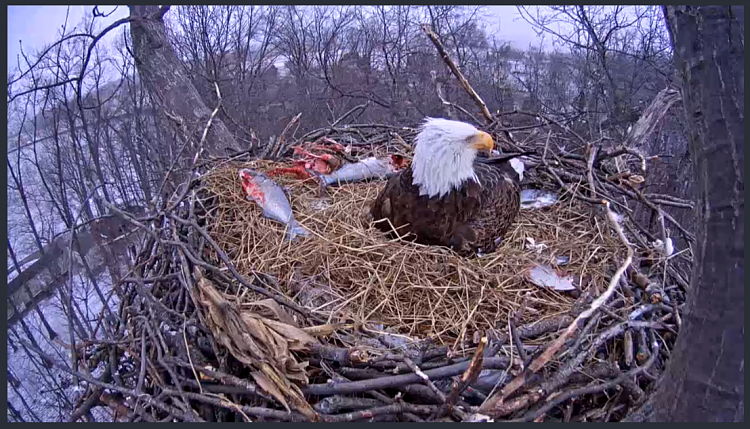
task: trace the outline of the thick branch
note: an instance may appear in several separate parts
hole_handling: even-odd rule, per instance
[[[487,122],[490,123],[493,121],[492,115],[484,102],[476,92],[450,57],[438,37],[428,25],[422,25],[422,30],[430,39],[438,51],[443,60],[455,76],[459,81],[461,85],[475,102],[480,109],[482,114]]]

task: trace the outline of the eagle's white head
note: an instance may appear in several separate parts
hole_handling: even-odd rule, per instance
[[[431,197],[444,195],[454,189],[458,189],[466,180],[477,180],[473,164],[478,151],[491,151],[494,146],[494,141],[488,133],[481,131],[469,124],[462,122],[438,118],[427,118],[415,140],[415,148],[412,162],[413,178],[413,184],[419,186],[419,194]]]

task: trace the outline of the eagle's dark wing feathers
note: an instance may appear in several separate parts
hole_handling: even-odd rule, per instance
[[[443,198],[433,198],[429,199],[425,196],[419,196],[419,187],[412,184],[412,170],[410,166],[399,174],[390,178],[372,206],[371,211],[377,227],[385,232],[393,232],[394,227],[398,236],[407,239],[411,239],[427,245],[447,245],[452,238],[455,222],[458,218],[454,215],[458,212],[457,199],[447,195]]]
[[[402,238],[415,240],[423,244],[448,246],[463,254],[472,254],[478,247],[487,253],[495,249],[494,239],[503,236],[513,221],[518,211],[520,199],[518,183],[514,178],[516,173],[505,163],[493,164],[475,163],[475,170],[479,183],[469,180],[459,189],[449,193],[441,198],[420,196],[418,186],[412,185],[412,171],[410,167],[390,179],[371,207],[371,213],[378,229],[393,234],[393,227]]]
[[[504,236],[513,223],[520,208],[520,188],[517,178],[517,174],[508,163],[494,164],[475,163],[475,172],[482,186],[480,194],[481,204],[481,209],[473,213],[467,221],[470,227],[476,232],[477,240],[473,244],[488,253],[494,251],[496,247],[495,240]]]

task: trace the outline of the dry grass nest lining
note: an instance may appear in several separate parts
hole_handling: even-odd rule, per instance
[[[522,210],[512,228],[496,251],[481,258],[462,258],[448,249],[389,239],[370,225],[369,206],[386,182],[381,181],[344,185],[327,189],[327,195],[321,196],[316,184],[284,177],[276,178],[277,183],[286,188],[297,221],[312,232],[309,237],[301,237],[292,243],[283,240],[284,226],[263,216],[260,208],[246,198],[237,173],[239,168],[253,168],[263,172],[282,164],[258,160],[221,166],[205,175],[204,184],[209,193],[216,197],[207,214],[207,230],[233,261],[238,272],[251,278],[252,270],[276,276],[281,293],[328,319],[332,323],[350,320],[383,324],[401,334],[419,338],[430,337],[455,349],[479,331],[505,328],[510,313],[515,311],[527,296],[522,323],[530,323],[569,312],[575,299],[572,295],[538,287],[528,280],[526,274],[535,263],[548,264],[557,256],[569,256],[570,263],[557,271],[571,276],[581,292],[592,291],[595,295],[604,290],[617,265],[616,257],[624,258],[625,248],[601,217],[592,215],[594,210],[589,204],[568,200],[544,209]],[[239,294],[242,300],[255,301],[258,297],[248,290]],[[547,246],[541,251],[530,248],[528,238]],[[536,342],[543,343],[547,340],[541,336]]]

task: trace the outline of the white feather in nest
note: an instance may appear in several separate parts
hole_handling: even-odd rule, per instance
[[[531,269],[528,276],[529,280],[536,285],[543,288],[551,288],[557,291],[565,291],[576,290],[576,288],[573,284],[573,280],[571,276],[560,277],[554,269],[546,265],[537,265]]]
[[[526,242],[527,240],[526,247],[527,249],[536,251],[538,254],[548,247],[546,244],[542,243],[536,243],[535,239],[531,237],[526,237]]]
[[[665,241],[659,239],[655,240],[652,244],[655,249],[661,254],[665,257],[670,257],[674,252],[674,247],[672,239],[668,236]]]
[[[540,209],[554,205],[559,199],[557,195],[551,192],[534,189],[524,189],[521,193],[521,209]]]
[[[483,423],[494,422],[494,419],[493,419],[487,415],[476,413],[474,414],[470,414],[466,420],[463,421],[466,422],[470,422]]]
[[[331,205],[329,202],[323,199],[319,199],[312,201],[310,204],[310,208],[317,211],[322,211],[328,209]]]

